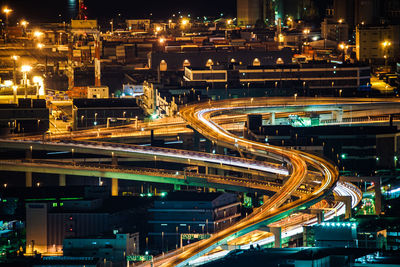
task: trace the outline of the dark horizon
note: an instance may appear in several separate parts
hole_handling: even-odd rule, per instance
[[[122,18],[127,19],[143,18],[166,19],[170,17],[174,13],[178,15],[178,10],[185,14],[191,14],[192,17],[203,16],[218,16],[221,12],[228,16],[232,17],[236,16],[236,0],[225,0],[219,1],[205,0],[196,2],[179,0],[163,1],[155,0],[151,1],[129,2],[122,0],[109,1],[101,0],[86,0],[85,3],[88,8],[88,19],[96,19],[102,21],[117,17],[120,13]],[[78,0],[65,0],[57,1],[43,0],[39,1],[19,0],[0,1],[2,7],[7,6],[14,10],[9,18],[11,23],[21,20],[23,18],[35,22],[52,22],[67,21],[76,16]],[[75,6],[75,11],[71,8]]]

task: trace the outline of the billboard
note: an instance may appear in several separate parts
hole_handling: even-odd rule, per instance
[[[97,24],[97,20],[71,20],[71,28],[74,29],[95,29],[99,26]]]

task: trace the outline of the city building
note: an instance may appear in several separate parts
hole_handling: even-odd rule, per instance
[[[138,106],[136,98],[104,98],[102,99],[73,99],[73,105],[74,107],[72,116],[75,127],[84,128],[100,125],[106,125],[108,121],[116,119],[127,122],[133,120],[143,117],[143,110]]]
[[[356,50],[357,60],[362,61],[382,62],[392,61],[396,58],[399,58],[400,52],[400,25],[369,26],[361,26],[356,27]]]
[[[343,222],[323,222],[315,226],[314,226],[316,245],[316,247],[327,247],[327,248],[331,247],[354,248],[358,247],[357,236],[357,226],[355,223]]]
[[[238,25],[241,26],[246,26],[250,25],[251,26],[255,25],[258,20],[263,20],[263,0],[237,0],[237,17]]]
[[[228,193],[216,192],[218,193],[207,193],[185,192],[172,192],[164,199],[156,200],[153,208],[148,211],[152,213],[152,219],[148,222],[153,225],[153,232],[149,233],[162,250],[169,248],[175,248],[180,246],[181,238],[181,234],[210,234],[225,228],[235,223],[241,217],[239,203],[236,195]],[[183,238],[185,244],[190,241]],[[200,235],[199,239],[203,238]]]
[[[194,91],[190,89],[184,88],[177,86],[173,86],[169,87],[165,85],[156,83],[150,83],[145,81],[143,85],[143,94],[140,101],[143,111],[147,114],[153,116],[153,118],[160,117],[172,117],[177,115],[178,111],[178,105],[183,105],[194,101],[198,101],[202,100],[206,97],[199,92],[201,91]]]
[[[149,56],[149,65],[151,69],[163,71],[183,71],[185,67],[190,67],[199,68],[222,65],[235,64],[246,66],[274,65],[278,63],[289,64],[292,62],[292,52],[288,47],[278,51],[267,51],[268,44],[251,50],[245,47],[236,47],[230,46],[224,49],[213,47],[204,51],[201,47],[195,49],[194,51],[178,52],[152,52]]]
[[[100,98],[109,98],[109,90],[108,86],[89,86],[87,89],[87,97],[90,99],[95,98],[99,99]]]
[[[77,238],[65,238],[63,242],[63,248],[64,256],[75,257],[91,257],[103,259],[113,262],[113,266],[122,265],[126,260],[126,256],[131,255],[139,255],[139,233],[130,234],[124,233],[115,233],[117,234]]]
[[[323,156],[335,162],[339,167],[339,171],[348,171],[366,175],[373,174],[376,169],[387,169],[394,168],[397,164],[397,156],[399,152],[399,148],[396,143],[399,136],[398,131],[396,127],[350,126],[339,127],[335,126],[325,126],[315,127],[322,124],[326,121],[343,121],[343,114],[339,109],[331,114],[322,114],[318,115],[310,113],[303,117],[291,116],[279,119],[275,119],[275,123],[280,125],[264,125],[259,123],[251,126],[246,136],[248,138],[274,145],[299,148],[304,151],[310,151],[315,154]],[[348,116],[345,120],[349,121]]]
[[[29,99],[31,98],[24,99],[20,98],[18,101],[18,105],[14,104],[0,104],[0,135],[5,135],[13,133],[41,133],[46,132],[49,128],[49,110],[46,106],[46,101],[42,99]]]
[[[26,251],[28,254],[37,252],[38,253],[62,254],[63,250],[63,242],[65,238],[74,238],[92,236],[111,233],[127,224],[129,207],[120,203],[117,205],[109,199],[103,202],[103,199],[77,199],[79,200],[51,201],[26,203]]]
[[[323,22],[321,24],[321,37],[325,40],[330,40],[335,41],[338,43],[349,43],[349,26],[347,22],[340,20],[337,21],[332,19],[325,18]]]
[[[370,83],[370,67],[366,65],[348,64],[338,64],[318,61],[301,64],[296,64],[258,65],[258,63],[248,67],[234,66],[233,69],[220,69],[198,68],[186,67],[184,75],[184,84],[194,87],[199,86],[219,85],[223,89],[227,83],[231,88],[240,87],[263,87],[265,92],[282,90],[288,88],[294,91],[299,90],[301,94],[308,94],[313,95],[314,92],[319,94],[332,95],[338,94],[339,90],[348,91],[356,91],[364,87],[367,89]]]
[[[280,20],[282,22],[289,18],[293,20],[310,19],[319,19],[321,15],[319,9],[319,1],[311,0],[300,0],[302,1],[294,0],[237,0],[237,20],[239,26],[253,26],[257,24],[260,26],[265,23],[269,25],[278,25]],[[322,9],[326,6],[322,4],[324,6]]]

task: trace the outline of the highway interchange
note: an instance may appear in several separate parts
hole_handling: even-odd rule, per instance
[[[149,160],[156,160],[228,169],[245,172],[251,170],[267,177],[271,173],[279,175],[287,181],[275,190],[271,190],[271,183],[256,181],[236,181],[234,186],[252,187],[269,186],[268,190],[277,192],[248,216],[232,226],[220,231],[209,239],[200,241],[162,257],[155,258],[153,264],[157,266],[183,266],[193,262],[200,257],[240,236],[244,236],[258,229],[292,216],[300,211],[318,203],[334,190],[337,195],[351,195],[353,200],[352,206],[356,206],[361,197],[361,192],[350,184],[343,183],[335,187],[339,177],[337,168],[330,162],[317,156],[294,150],[255,142],[237,136],[226,130],[212,119],[222,114],[227,116],[238,111],[245,113],[250,113],[261,110],[265,113],[272,111],[278,113],[293,109],[298,110],[335,110],[339,107],[349,106],[361,108],[359,112],[366,112],[370,109],[379,112],[379,105],[392,106],[395,110],[398,106],[398,100],[360,99],[348,99],[326,98],[322,99],[310,98],[258,98],[254,99],[241,99],[199,103],[181,108],[180,115],[191,127],[220,146],[227,147],[258,159],[246,159],[198,152],[112,143],[64,140],[40,141],[36,138],[19,138],[15,140],[1,140],[1,146],[10,148],[38,150],[73,151],[79,153],[120,157],[137,157]],[[282,225],[283,235],[294,228],[309,224],[315,223],[315,218],[306,220],[300,219],[292,219],[294,224]],[[3,170],[22,170],[17,168],[27,164],[36,165],[45,164],[40,162],[25,162],[1,163]],[[312,191],[303,192],[299,191],[300,185],[310,180],[310,174],[315,182]],[[171,178],[177,180],[187,177],[181,173],[167,173],[158,176]],[[228,176],[222,183],[233,183]],[[80,166],[72,165],[68,172]],[[294,201],[287,201],[293,196],[297,196]],[[148,179],[151,174],[139,179]],[[334,208],[341,210],[343,205]],[[205,174],[201,179],[208,179]],[[57,163],[45,162],[50,165]],[[167,182],[175,183],[171,179]],[[14,166],[8,168],[2,166]]]

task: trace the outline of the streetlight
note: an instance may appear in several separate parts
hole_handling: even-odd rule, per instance
[[[345,60],[346,53],[348,49],[348,45],[344,44],[346,43],[342,43],[338,45],[340,46],[339,47],[343,52],[343,62],[344,64]]]
[[[189,20],[187,19],[182,19],[181,23],[184,27],[185,26],[189,24]]]
[[[23,73],[23,77],[25,88],[25,92],[24,94],[26,99],[27,97],[27,73],[31,71],[32,69],[32,67],[28,65],[23,65],[21,68],[21,72]]]
[[[38,49],[42,49],[44,46],[44,44],[40,43],[38,43],[37,46]]]
[[[3,13],[5,14],[6,18],[6,23],[5,27],[6,29],[4,33],[4,39],[6,43],[7,39],[8,28],[9,22],[9,14],[13,11],[7,7],[6,7],[4,8],[3,9]]]
[[[37,89],[36,94],[38,98],[40,96],[38,95],[42,95],[46,94],[44,92],[44,82],[43,77],[39,76],[34,76],[33,78],[33,82],[36,86]]]
[[[18,103],[17,102],[17,91],[18,87],[19,86],[15,85],[11,88],[13,88],[13,92],[14,104]]]
[[[19,58],[20,57],[16,55],[12,55],[14,56],[11,56],[11,58],[13,61],[13,81],[15,85],[16,83],[16,62]]]
[[[44,33],[40,31],[35,31],[34,33],[34,37],[39,38],[41,38],[42,37]]]
[[[23,26],[25,28],[28,26],[29,22],[25,21],[27,20],[23,20],[20,22],[21,26]]]
[[[303,43],[303,47],[308,44],[308,38],[310,33],[310,29],[306,28],[303,30],[303,34],[305,35],[305,42]]]
[[[6,19],[6,27],[8,27],[8,20],[9,14],[14,10],[7,8],[9,7],[5,7],[4,9],[3,7],[3,13],[5,13]]]
[[[391,46],[391,42],[386,40],[385,41],[381,43],[382,47],[383,47],[383,51],[385,62],[385,66],[387,66],[387,57],[386,53],[388,52],[388,48]]]
[[[20,23],[20,24],[23,28],[24,32],[23,31],[25,37],[26,34],[26,29],[29,23],[30,22],[25,21],[27,20],[22,20]]]
[[[181,21],[182,35],[182,36],[184,35],[184,31],[188,25],[189,24],[189,20],[185,18],[184,17]]]

